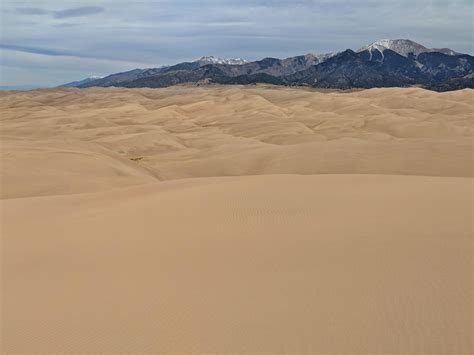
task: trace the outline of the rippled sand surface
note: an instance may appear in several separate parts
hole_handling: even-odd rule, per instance
[[[44,90],[25,92],[0,92],[0,151],[2,263],[2,352],[10,353],[470,353],[472,344],[472,291],[474,90],[438,93],[417,89],[376,89],[346,93],[259,86],[245,87],[208,86],[159,89],[130,89]]]

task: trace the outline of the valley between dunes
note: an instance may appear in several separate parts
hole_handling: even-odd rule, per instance
[[[1,353],[423,353],[468,354],[472,351],[472,336],[474,112],[474,90],[437,93],[415,88],[375,89],[346,93],[265,86],[178,86],[165,89],[63,89],[0,93],[0,179],[1,257],[2,266]]]

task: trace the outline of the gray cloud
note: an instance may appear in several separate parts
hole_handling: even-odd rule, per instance
[[[50,13],[50,11],[44,9],[38,8],[17,8],[16,11],[18,13],[26,15],[45,15]]]
[[[104,11],[106,10],[102,7],[96,6],[82,6],[84,7],[80,7],[69,9],[58,11],[54,11],[54,17],[59,19],[63,18],[76,17],[91,15],[99,13]]]
[[[66,55],[65,53],[61,53],[53,50],[43,49],[45,48],[32,47],[28,47],[17,45],[1,44],[0,42],[0,49],[4,49],[28,53],[39,54],[51,56],[57,56]]]

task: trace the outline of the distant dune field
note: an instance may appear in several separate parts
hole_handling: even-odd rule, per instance
[[[472,349],[472,308],[474,197],[474,90],[437,93],[415,88],[375,89],[344,93],[264,86],[179,86],[165,89],[63,89],[22,92],[0,92],[0,204],[2,277],[1,338],[2,353],[423,353],[468,354]]]

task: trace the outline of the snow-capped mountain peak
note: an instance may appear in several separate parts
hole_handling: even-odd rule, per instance
[[[248,63],[248,61],[240,58],[223,58],[211,56],[204,56],[195,61],[199,62],[201,65],[212,64],[222,64],[241,65],[247,63]]]
[[[416,56],[422,53],[432,51],[422,45],[410,40],[406,39],[397,39],[393,40],[387,39],[381,39],[359,49],[359,52],[366,50],[372,51],[375,50],[382,52],[386,49],[392,50],[403,56],[407,57],[411,52]]]
[[[381,39],[359,49],[358,52],[361,52],[367,50],[370,52],[377,50],[383,53],[384,50],[389,49],[396,52],[401,55],[406,57],[410,54],[417,56],[422,53],[427,52],[440,52],[449,55],[457,55],[458,53],[452,50],[446,48],[440,49],[431,49],[424,46],[411,40],[407,39]]]

